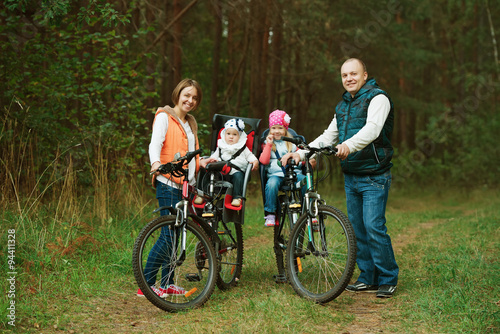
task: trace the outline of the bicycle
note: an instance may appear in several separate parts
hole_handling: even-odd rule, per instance
[[[161,207],[154,211],[168,210],[170,215],[161,216],[148,223],[140,232],[135,242],[133,250],[133,265],[134,275],[138,285],[144,295],[152,304],[165,311],[174,312],[184,309],[197,307],[202,305],[209,299],[215,288],[219,270],[219,255],[221,242],[216,232],[201,218],[196,215],[192,206],[191,195],[199,191],[188,183],[189,168],[183,168],[202,150],[196,150],[159,167],[158,171],[163,174],[168,174],[182,178],[182,199],[173,207]],[[169,294],[159,288],[166,285],[168,281],[185,289],[184,293],[178,294]],[[161,280],[155,279],[161,266]],[[150,287],[153,283],[156,290],[162,292],[161,296]],[[150,260],[155,257],[159,260],[155,262]]]
[[[301,208],[301,204],[299,189],[295,188],[296,178],[294,160],[291,164],[287,165],[284,172],[285,176],[278,197],[278,202],[276,216],[276,224],[273,230],[273,245],[276,263],[278,270],[278,274],[273,276],[276,283],[284,283],[288,282],[284,259],[288,241],[288,237],[295,223],[302,212]],[[265,193],[267,178],[266,169],[264,165],[260,165],[261,189],[263,196],[263,205],[266,205]],[[260,142],[262,146],[269,133],[269,129],[265,129],[260,137]],[[288,132],[295,138],[300,138],[305,141],[304,137],[298,134],[292,128],[288,128]]]
[[[338,297],[346,288],[353,274],[356,257],[356,241],[353,228],[346,215],[337,208],[327,205],[318,192],[313,181],[313,173],[310,161],[314,155],[318,158],[323,154],[331,155],[336,153],[336,149],[330,146],[319,148],[309,147],[302,138],[293,138],[283,137],[282,139],[293,143],[299,148],[308,150],[305,161],[306,176],[301,182],[297,184],[293,165],[286,168],[284,195],[280,196],[281,210],[281,218],[279,226],[275,227],[275,246],[283,252],[285,237],[284,231],[285,218],[288,218],[291,230],[286,247],[286,277],[298,295],[319,303],[326,303]],[[296,200],[302,185],[306,185],[306,191],[302,203]]]
[[[242,227],[244,223],[246,200],[238,207],[231,206],[232,196],[232,184],[224,180],[224,175],[229,174],[229,166],[224,162],[217,162],[206,165],[206,173],[204,177],[208,182],[204,182],[201,171],[198,175],[197,184],[202,186],[201,195],[206,201],[200,205],[194,204],[198,214],[209,224],[220,240],[218,255],[220,264],[220,269],[217,281],[218,288],[222,290],[228,290],[237,284],[241,276],[244,253],[243,249],[244,245]],[[247,139],[246,147],[256,155],[258,150],[258,137],[255,135],[258,131],[261,119],[238,117],[245,122]],[[223,129],[226,122],[235,116],[215,114],[212,120],[212,135],[210,147],[211,152],[215,151]],[[248,185],[250,181],[252,166],[248,165],[245,172],[242,197],[245,198]]]
[[[234,219],[234,216],[239,214],[242,207],[234,207],[230,205],[232,199],[231,195],[227,193],[228,189],[232,189],[233,185],[222,177],[230,171],[226,162],[222,161],[220,162],[209,163],[206,167],[206,173],[203,177],[208,178],[208,182],[201,181],[202,187],[200,195],[204,200],[203,204],[194,204],[194,206],[212,229],[218,235],[220,242],[218,253],[220,268],[216,284],[220,290],[227,290],[236,285],[241,275],[243,260],[244,248],[243,237],[241,219]],[[251,165],[247,167],[247,173],[250,173]]]

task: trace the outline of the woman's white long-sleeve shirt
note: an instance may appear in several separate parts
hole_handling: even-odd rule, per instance
[[[167,113],[157,113],[153,127],[151,141],[149,147],[149,156],[151,165],[156,161],[160,162],[160,156],[162,147],[163,147],[167,132],[169,119]],[[187,135],[188,141],[188,151],[195,151],[195,137],[188,122],[181,123]],[[196,162],[193,158],[188,165],[189,171],[188,179],[190,184],[194,185],[196,182],[195,178],[196,166]],[[179,189],[181,186],[169,180],[164,175],[158,175],[157,180],[168,185]]]

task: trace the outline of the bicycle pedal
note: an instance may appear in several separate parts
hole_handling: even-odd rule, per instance
[[[294,204],[290,204],[289,207],[290,208],[292,209],[297,208],[301,208],[301,204],[299,203],[292,203]]]
[[[192,282],[197,282],[201,281],[201,278],[199,274],[193,273],[189,273],[185,275],[187,281]]]
[[[202,216],[203,217],[214,217],[214,214],[211,212],[205,212],[207,213],[203,213]]]
[[[287,283],[288,281],[286,275],[274,275],[273,277],[276,283]]]

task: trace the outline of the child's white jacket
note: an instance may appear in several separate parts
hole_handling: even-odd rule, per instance
[[[246,145],[247,137],[246,133],[243,131],[237,143],[232,145],[227,144],[225,140],[225,133],[226,129],[221,131],[221,137],[217,143],[218,148],[215,151],[210,157],[219,160],[229,161],[232,156],[242,147]],[[231,160],[232,164],[245,171],[247,164],[257,160],[256,156],[246,147],[235,159]],[[232,168],[229,175],[236,173],[239,170]],[[221,152],[221,156],[219,156],[219,152]]]

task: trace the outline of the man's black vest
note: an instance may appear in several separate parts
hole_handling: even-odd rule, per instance
[[[336,107],[336,113],[337,125],[339,133],[339,143],[342,143],[356,134],[366,123],[368,107],[371,101],[376,95],[383,94],[389,99],[391,108],[380,134],[375,140],[360,151],[350,154],[347,158],[341,162],[343,172],[348,174],[367,175],[371,175],[382,174],[392,167],[393,148],[391,144],[391,140],[394,122],[394,107],[392,101],[386,92],[380,89],[374,78],[368,80],[353,98],[349,92],[343,93],[343,100]]]

